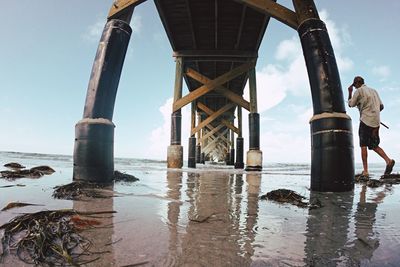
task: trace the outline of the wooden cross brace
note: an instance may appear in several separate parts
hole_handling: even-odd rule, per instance
[[[211,80],[200,87],[174,102],[173,107],[173,112],[174,112],[180,109],[184,106],[211,91],[231,80],[255,67],[255,62],[249,62],[244,64],[243,64],[232,70],[220,76],[213,80]]]
[[[195,135],[196,133],[197,132],[207,125],[209,124],[221,115],[235,106],[233,103],[228,103],[217,111],[212,113],[210,116],[201,122],[194,128],[191,131],[191,136]]]
[[[221,120],[221,121],[223,125],[229,128],[233,131],[239,135],[240,132],[241,131],[230,122],[224,119]],[[198,101],[197,106],[198,108],[202,110],[208,115],[210,116],[215,113],[213,110],[209,108],[205,105],[199,102]]]
[[[245,4],[276,19],[281,22],[294,29],[297,30],[299,25],[297,17],[297,14],[293,11],[279,4],[272,0],[234,0],[234,1]]]

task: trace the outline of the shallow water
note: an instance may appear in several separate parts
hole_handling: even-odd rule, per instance
[[[37,179],[24,178],[13,181],[0,180],[0,186],[22,183],[25,187],[0,188],[0,209],[12,201],[35,203],[44,206],[31,206],[0,212],[0,226],[20,213],[39,211],[45,209],[72,208],[82,211],[96,211],[113,210],[117,212],[114,216],[102,219],[103,225],[111,226],[86,231],[85,235],[93,242],[93,251],[109,251],[88,266],[120,266],[144,263],[139,266],[400,266],[400,225],[399,221],[400,187],[396,185],[373,189],[357,184],[353,192],[345,193],[317,193],[309,191],[309,164],[272,164],[265,166],[263,173],[248,173],[219,166],[204,168],[201,164],[197,170],[167,171],[165,162],[128,159],[115,159],[115,169],[135,175],[140,181],[132,184],[116,183],[113,187],[116,197],[86,201],[55,200],[51,196],[54,186],[72,182],[72,158],[66,156],[13,153],[0,152],[0,163],[18,162],[26,166],[49,165],[55,169],[57,173]],[[319,209],[306,209],[258,199],[261,195],[279,188],[291,189],[312,200],[319,199],[324,206]],[[9,255],[1,265],[25,266],[17,259]],[[370,172],[377,180],[385,165],[371,165]]]

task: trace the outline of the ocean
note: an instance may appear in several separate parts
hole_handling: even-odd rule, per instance
[[[198,164],[198,169],[167,170],[165,161],[115,158],[115,169],[135,176],[141,180],[133,183],[116,182],[111,188],[113,197],[87,200],[59,200],[52,197],[54,187],[72,182],[72,156],[8,152],[0,152],[0,163],[17,162],[29,168],[45,164],[56,170],[54,174],[35,179],[23,178],[11,181],[0,178],[0,209],[10,202],[25,202],[39,205],[0,211],[0,226],[22,213],[69,208],[81,211],[96,211],[113,210],[116,214],[102,219],[102,225],[108,227],[94,227],[84,233],[93,244],[93,251],[102,251],[98,259],[86,266],[400,266],[400,185],[385,185],[375,188],[357,183],[353,192],[341,193],[322,193],[310,192],[310,164],[266,163],[262,172],[250,173],[225,166]],[[323,207],[312,209],[260,199],[262,195],[277,189],[290,189],[305,197],[305,201],[320,202]],[[0,264],[6,266],[29,266],[10,254]],[[369,171],[373,178],[378,179],[384,170],[384,164],[372,164]],[[357,172],[361,172],[361,165],[356,165]],[[4,187],[19,184],[13,187]]]

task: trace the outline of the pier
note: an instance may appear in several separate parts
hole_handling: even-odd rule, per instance
[[[320,18],[313,0],[293,0],[294,11],[271,0],[203,0],[199,1],[183,0],[155,0],[155,4],[168,37],[176,64],[173,98],[170,144],[167,149],[167,163],[169,168],[183,168],[183,142],[189,142],[188,167],[193,168],[207,160],[224,161],[235,168],[261,172],[263,164],[263,153],[260,149],[260,115],[257,108],[257,90],[273,90],[273,88],[257,88],[256,67],[260,44],[264,37],[271,19],[275,19],[298,32],[307,68],[314,113],[310,119],[311,149],[311,190],[316,191],[351,191],[354,186],[353,136],[350,117],[346,114],[339,74],[333,50],[325,24]],[[87,92],[83,117],[75,126],[74,179],[101,182],[112,182],[114,167],[113,145],[114,141],[114,125],[112,121],[114,106],[119,80],[132,30],[129,24],[135,7],[145,0],[116,0],[111,6],[94,62]],[[181,109],[187,105],[191,106],[191,123],[190,136],[182,136]],[[249,134],[246,138],[242,136],[242,109],[249,111]],[[242,96],[247,82],[249,86],[249,102]],[[183,95],[183,82],[185,82],[189,92]],[[244,153],[244,142],[248,142],[249,150]]]

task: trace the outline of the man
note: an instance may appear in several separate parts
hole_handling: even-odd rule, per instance
[[[367,148],[374,151],[385,160],[386,164],[385,175],[389,175],[392,171],[395,161],[387,156],[384,150],[379,146],[380,140],[379,136],[380,116],[380,111],[382,111],[384,107],[380,98],[376,90],[370,88],[364,84],[364,80],[361,76],[356,76],[352,84],[348,88],[349,95],[348,98],[348,103],[349,107],[353,107],[357,106],[360,112],[359,141],[360,141],[361,153],[363,165],[363,171],[361,175],[368,177],[369,176],[367,159],[368,153]],[[353,85],[357,90],[352,97],[353,90]]]

